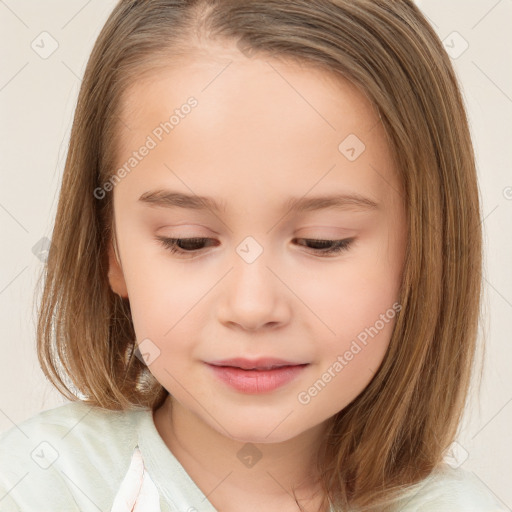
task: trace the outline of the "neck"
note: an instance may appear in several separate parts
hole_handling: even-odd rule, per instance
[[[293,493],[294,491],[298,501],[308,510],[317,510],[322,497],[316,471],[316,458],[325,429],[325,425],[321,424],[291,439],[278,443],[248,443],[232,439],[212,428],[169,396],[162,406],[154,412],[154,421],[160,435],[168,447],[197,485],[217,509],[222,511],[237,510],[233,503],[240,502],[243,510],[249,510],[246,503],[269,503],[264,509],[285,511],[298,510]]]

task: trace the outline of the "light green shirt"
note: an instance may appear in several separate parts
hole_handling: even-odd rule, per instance
[[[89,406],[77,400],[40,413],[0,435],[0,512],[129,512],[217,512],[169,449],[157,432],[150,409],[111,411]],[[447,467],[429,476],[415,492],[406,496],[398,510],[402,512],[495,512],[507,510],[473,473]]]

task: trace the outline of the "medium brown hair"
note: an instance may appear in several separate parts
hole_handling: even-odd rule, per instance
[[[301,62],[352,81],[377,108],[402,182],[408,222],[408,240],[399,300],[401,307],[385,358],[370,383],[358,397],[330,420],[330,427],[317,463],[327,499],[336,507],[354,506],[366,510],[387,510],[396,491],[421,481],[440,464],[444,451],[454,439],[466,401],[475,353],[481,293],[481,235],[478,192],[474,156],[464,105],[451,62],[435,32],[411,0],[123,0],[118,3],[98,37],[87,66],[78,99],[48,260],[38,322],[38,355],[44,373],[65,397],[107,409],[158,408],[168,394],[134,353],[135,335],[128,300],[113,294],[108,281],[108,247],[112,240],[112,192],[98,200],[93,193],[114,174],[122,99],[132,83],[173,62],[173,56],[187,55],[213,41],[230,41],[251,58],[273,58]]]

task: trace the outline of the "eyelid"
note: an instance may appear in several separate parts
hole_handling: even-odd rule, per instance
[[[319,245],[324,244],[331,244],[332,247],[316,248],[309,247],[310,251],[314,254],[320,257],[332,257],[340,254],[350,249],[355,241],[355,237],[339,239],[311,238],[295,238],[292,240],[299,240]],[[189,250],[180,248],[177,244],[185,242],[201,244],[215,239],[207,237],[183,237],[179,238],[175,237],[171,238],[169,237],[157,236],[156,239],[168,250],[172,253],[186,257],[192,257],[203,252],[205,247]],[[308,248],[307,246],[299,244],[297,245]],[[332,256],[324,256],[326,255],[334,255]]]

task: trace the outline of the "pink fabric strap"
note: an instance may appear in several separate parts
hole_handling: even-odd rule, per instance
[[[159,493],[154,483],[145,468],[141,453],[137,445],[133,453],[130,465],[117,493],[114,500],[111,512],[157,512],[161,511]]]

